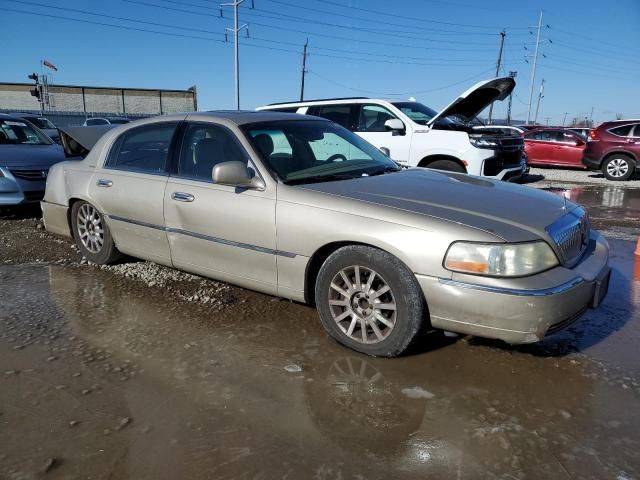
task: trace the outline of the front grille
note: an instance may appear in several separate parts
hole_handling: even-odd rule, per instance
[[[590,234],[590,223],[586,212],[581,208],[576,208],[553,223],[546,229],[560,251],[562,263],[568,266],[573,266],[582,256],[588,246]]]
[[[14,177],[26,180],[33,181],[42,181],[46,180],[48,171],[47,169],[32,170],[10,169],[11,172]]]
[[[522,150],[524,145],[524,141],[522,137],[502,137],[500,141],[502,148],[506,150]]]

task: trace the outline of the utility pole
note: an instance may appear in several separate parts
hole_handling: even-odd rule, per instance
[[[533,63],[530,84],[530,92],[528,105],[527,118],[526,123],[529,124],[530,122],[532,101],[533,99],[533,93],[535,78],[538,55],[540,39],[540,34],[542,25],[543,13],[541,9],[539,17],[539,21],[537,27],[536,43],[533,61]]]
[[[507,125],[511,125],[511,112],[512,106],[513,90],[509,96],[508,106],[507,115]],[[510,71],[509,73],[509,77],[512,78],[516,78],[517,74],[517,71]]]
[[[304,91],[305,83],[306,65],[307,51],[308,43],[308,37],[304,45],[302,64],[301,79],[301,86],[300,101],[304,101]]]
[[[504,44],[506,33],[504,29],[500,34],[501,38],[498,56],[496,67],[496,72],[495,77],[498,77],[501,64],[502,57]],[[490,106],[488,117],[488,124],[492,124],[492,118],[493,108],[494,102],[492,102]]]
[[[562,126],[565,126],[566,119],[569,112],[564,112],[563,123],[562,121]]]
[[[587,126],[592,127],[593,125],[593,115],[594,107],[592,106],[590,115],[589,120],[589,125]]]
[[[542,79],[540,90],[538,97],[536,109],[535,114],[534,123],[537,123],[539,108],[541,100],[544,96],[544,85],[545,81],[546,80]]]
[[[234,44],[235,86],[236,106],[236,110],[240,110],[240,96],[239,73],[239,54],[238,33],[249,26],[246,23],[239,27],[238,24],[238,8],[245,0],[235,0],[230,3],[224,3],[220,5],[221,7],[230,6],[234,8],[234,28],[226,28],[225,30],[234,33]]]
[[[549,125],[549,122],[552,117],[545,117],[545,121],[547,126]]]

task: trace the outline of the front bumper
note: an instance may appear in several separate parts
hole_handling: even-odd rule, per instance
[[[8,168],[0,167],[0,206],[13,206],[28,203],[34,203],[39,201],[43,198],[46,184],[46,180],[34,181],[24,180],[15,177]]]
[[[606,241],[598,232],[593,233],[589,250],[579,264],[571,269],[559,267],[529,278],[536,288],[522,288],[516,281],[513,288],[497,287],[484,282],[478,276],[478,283],[416,275],[427,301],[433,327],[464,334],[469,334],[482,337],[500,339],[512,344],[539,342],[545,335],[561,330],[576,320],[589,308],[596,308],[607,293],[610,270],[608,264],[609,249]],[[541,288],[544,283],[553,283]]]

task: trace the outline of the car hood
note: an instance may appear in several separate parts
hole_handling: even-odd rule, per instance
[[[11,168],[27,168],[32,167],[47,168],[54,164],[65,160],[64,152],[60,145],[54,144],[52,145],[0,145],[0,166]]]
[[[537,189],[463,174],[439,172],[418,168],[372,177],[363,177],[349,180],[303,185],[302,188],[407,211],[421,215],[439,218],[481,230],[496,235],[506,241],[525,241],[548,237],[545,228],[577,206],[563,198]]]
[[[474,118],[494,101],[503,100],[512,92],[515,87],[516,83],[514,79],[510,77],[502,77],[483,81],[478,83],[460,95],[452,102],[429,121],[428,125],[432,125],[444,118],[455,115],[461,117],[468,122]]]

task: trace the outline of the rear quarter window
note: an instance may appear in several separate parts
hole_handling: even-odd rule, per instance
[[[611,134],[623,137],[625,137],[629,136],[633,125],[623,125],[625,126],[621,126],[613,128],[608,130]]]

